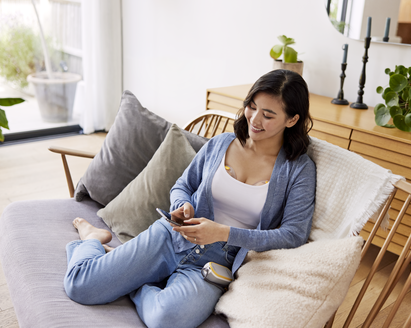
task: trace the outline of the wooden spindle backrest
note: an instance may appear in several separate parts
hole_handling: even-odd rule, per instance
[[[189,123],[183,129],[204,137],[211,138],[215,136],[224,132],[233,132],[233,124],[235,120],[235,114],[218,110],[207,110],[196,117]]]
[[[358,295],[342,328],[348,328],[363,298],[372,279],[386,252],[389,245],[393,240],[394,235],[401,223],[409,206],[411,199],[411,183],[400,180],[394,184],[394,190],[388,199],[386,204],[368,238],[363,250],[363,256],[375,236],[384,216],[394,199],[394,195],[399,192],[405,193],[407,196],[399,214],[390,228],[388,235],[378,254]],[[379,295],[362,326],[364,328],[370,327],[390,294],[404,272],[410,261],[409,252],[411,245],[411,236],[408,236],[407,241],[383,289]],[[388,317],[384,328],[388,326],[403,299],[399,298]]]

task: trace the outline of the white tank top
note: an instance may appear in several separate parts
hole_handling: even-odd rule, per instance
[[[214,176],[212,183],[212,191],[214,210],[214,221],[226,225],[240,228],[251,229],[255,229],[258,225],[260,221],[260,217],[267,195],[269,182],[263,185],[255,186],[249,185],[241,182],[232,177],[225,169],[225,154]]]

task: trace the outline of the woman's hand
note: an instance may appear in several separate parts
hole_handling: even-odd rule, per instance
[[[184,220],[190,219],[194,217],[195,212],[193,207],[190,203],[186,202],[184,205],[170,213],[173,221],[175,221],[179,223],[184,224]],[[171,223],[170,224],[173,228],[177,226]]]
[[[228,240],[230,229],[230,227],[222,224],[220,224],[205,218],[193,218],[184,221],[185,226],[174,226],[172,230],[179,232],[185,238],[192,243],[201,245],[210,244],[215,242],[222,241],[226,242]]]

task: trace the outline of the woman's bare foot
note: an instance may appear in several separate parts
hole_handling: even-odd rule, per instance
[[[103,244],[110,242],[112,238],[112,236],[110,232],[106,230],[97,228],[93,226],[88,222],[84,219],[80,218],[76,218],[73,222],[73,226],[78,230],[80,237],[81,240],[96,239],[100,241]]]

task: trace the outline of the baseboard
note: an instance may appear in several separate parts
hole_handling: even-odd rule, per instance
[[[5,146],[13,145],[22,143],[39,141],[70,136],[83,134],[82,128],[78,125],[70,125],[61,127],[28,131],[4,134],[5,139],[3,143],[0,143],[0,147]]]

